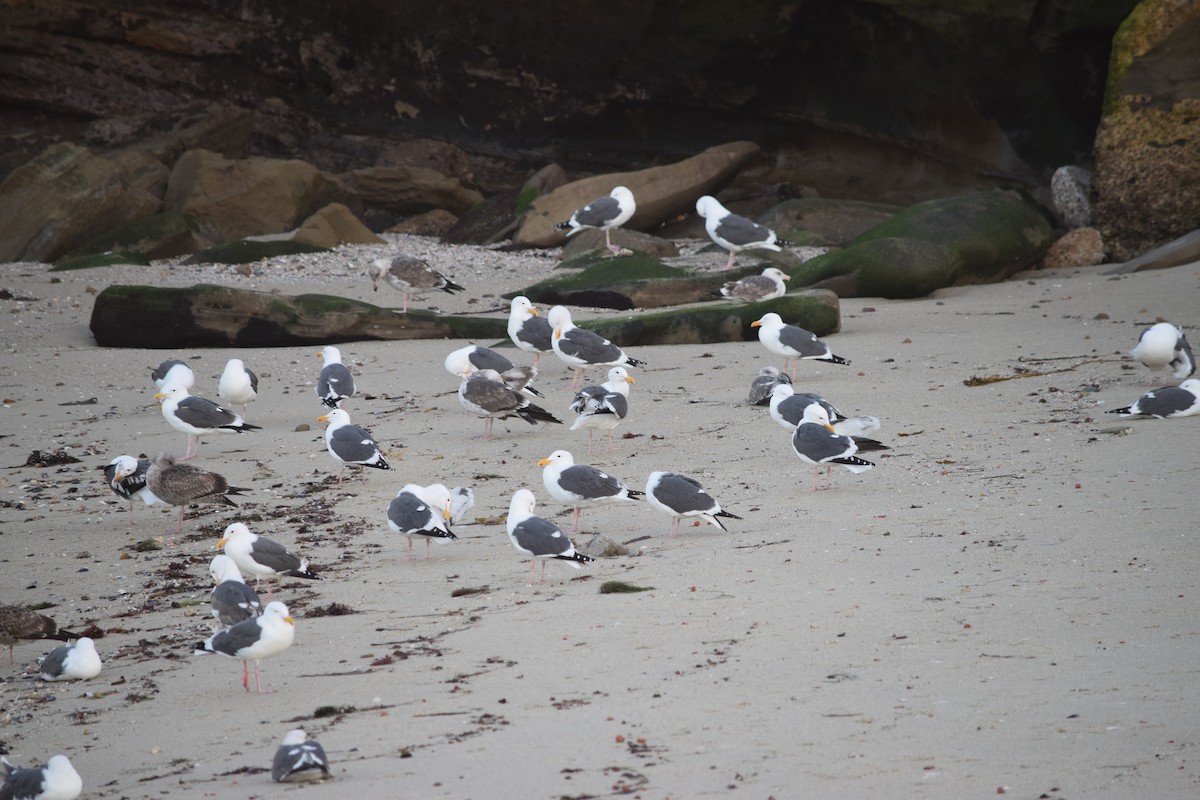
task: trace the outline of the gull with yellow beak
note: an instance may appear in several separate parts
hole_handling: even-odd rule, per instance
[[[293,644],[295,632],[295,623],[284,603],[275,601],[268,604],[262,616],[246,620],[219,631],[196,646],[194,653],[200,655],[215,653],[242,660],[244,666],[242,685],[249,692],[249,664],[253,660],[256,692],[266,693],[260,682],[262,660],[281,653]]]
[[[792,437],[793,449],[801,460],[815,466],[812,491],[816,491],[817,479],[822,465],[838,464],[857,474],[873,468],[874,464],[855,455],[859,450],[859,445],[854,436],[837,433],[830,421],[827,411],[816,401],[805,408],[804,414]]]
[[[613,367],[608,374],[608,381],[601,385],[585,387],[577,393],[569,408],[579,415],[570,427],[571,431],[586,428],[588,432],[588,450],[591,450],[593,429],[608,430],[609,449],[614,450],[612,430],[627,416],[629,408],[628,403],[629,387],[636,382],[623,367]]]
[[[508,335],[518,349],[532,353],[534,357],[533,367],[537,369],[540,354],[544,352],[553,352],[552,341],[553,331],[548,321],[540,315],[529,299],[522,295],[514,298],[511,303],[508,327]]]
[[[162,401],[161,410],[164,419],[175,429],[188,435],[185,454],[179,460],[189,460],[197,455],[201,436],[217,433],[243,433],[262,428],[246,423],[241,416],[205,398],[189,394],[188,390],[179,385],[166,387],[153,398]]]
[[[251,532],[244,523],[234,522],[225,529],[223,538],[218,541],[217,546],[232,559],[241,572],[256,579],[256,586],[265,578],[288,576],[314,580],[320,580],[319,576],[308,569],[308,560],[292,553],[283,545],[271,539]]]
[[[408,559],[412,560],[412,536],[422,536],[427,545],[426,559],[430,557],[430,541],[437,540],[441,545],[458,538],[450,529],[453,519],[454,496],[444,484],[436,483],[424,487],[414,484],[405,485],[390,503],[387,510],[388,525],[394,531],[408,537]]]
[[[576,372],[571,388],[582,386],[584,370],[589,367],[644,366],[645,362],[628,356],[620,347],[593,331],[578,327],[573,323],[570,312],[566,307],[559,305],[553,307],[548,314],[548,320],[553,330],[552,346],[556,355]]]

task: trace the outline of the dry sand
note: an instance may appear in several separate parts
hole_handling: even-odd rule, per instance
[[[365,392],[346,407],[382,443],[395,470],[359,472],[337,489],[312,387],[320,363],[312,349],[146,351],[97,349],[87,329],[93,292],[112,282],[189,284],[201,278],[266,289],[327,291],[399,305],[398,293],[372,295],[362,272],[370,247],[292,268],[266,264],[246,278],[227,268],[126,268],[55,274],[33,264],[0,266],[0,285],[21,299],[2,300],[0,603],[55,603],[48,612],[68,627],[99,626],[104,672],[83,684],[36,681],[36,659],[55,643],[19,644],[16,667],[3,664],[1,740],[22,765],[67,752],[85,781],[85,797],[298,797],[269,779],[270,758],[286,730],[302,725],[327,748],[335,778],[302,796],[371,798],[812,797],[1199,797],[1200,558],[1195,539],[1198,419],[1130,422],[1102,413],[1139,397],[1150,376],[1123,357],[1142,327],[1162,317],[1195,330],[1200,265],[1112,278],[1093,269],[1023,274],[1005,284],[949,289],[920,300],[844,299],[842,332],[827,339],[853,366],[801,364],[799,384],[850,412],[880,415],[889,451],[864,476],[835,472],[832,490],[809,493],[811,475],[765,410],[744,404],[751,377],[774,359],[757,343],[635,348],[643,360],[616,452],[585,450],[585,432],[508,420],[485,442],[481,422],[462,411],[441,358],[462,341],[350,343],[341,347]],[[185,438],[162,421],[147,372],[164,357],[184,357],[198,372],[198,393],[213,397],[224,360],[236,354],[263,378],[248,419],[265,431],[205,439],[196,463],[255,490],[239,508],[189,510],[183,537],[159,552],[133,549],[173,525],[172,511],[139,506],[132,521],[95,469],[120,453],[182,452]],[[737,519],[666,538],[671,519],[643,504],[584,511],[584,530],[630,544],[635,556],[600,559],[578,572],[554,563],[538,585],[506,538],[502,518],[517,487],[533,488],[543,514],[567,525],[570,511],[546,497],[537,460],[562,447],[642,488],[649,472],[665,468],[696,476]],[[309,556],[324,581],[286,580],[280,594],[297,617],[295,646],[263,665],[271,696],[243,693],[238,661],[192,655],[192,644],[209,633],[207,565],[224,525],[239,519]],[[386,524],[385,506],[403,484],[473,485],[479,502],[459,541],[413,563]],[[466,294],[414,302],[451,311],[486,308],[554,265],[553,253],[509,255],[461,248],[446,258]],[[569,422],[569,374],[549,355],[539,382],[549,409]],[[81,460],[61,468],[21,467],[31,451],[61,448]],[[639,594],[599,595],[600,583],[617,579],[654,589]],[[1050,372],[969,388],[968,377]],[[334,602],[354,609],[350,616],[314,616]]]

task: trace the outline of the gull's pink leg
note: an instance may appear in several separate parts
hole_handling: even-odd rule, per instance
[[[533,576],[536,562],[536,558],[531,557],[530,566],[529,579],[532,584],[533,581]]]
[[[406,314],[408,307],[408,294],[404,292],[403,299],[403,304],[402,313]]]
[[[612,451],[617,449],[615,446],[613,438],[612,427],[608,431],[609,450]]]
[[[573,528],[572,532],[579,532],[579,522],[581,511],[581,507],[576,506],[574,510],[573,524]]]
[[[249,691],[248,683],[249,677],[249,670],[248,661],[243,661],[244,670],[243,671],[243,678],[242,683],[245,690]]]
[[[732,268],[734,261],[735,253],[731,249],[727,263],[724,269],[728,270]]]

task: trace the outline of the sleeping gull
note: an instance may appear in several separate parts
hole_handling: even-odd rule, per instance
[[[570,387],[574,389],[582,386],[584,370],[589,367],[644,366],[645,362],[628,356],[621,348],[593,331],[578,327],[573,323],[570,312],[565,306],[557,305],[548,312],[548,320],[553,330],[552,345],[555,354],[565,363],[577,371]]]
[[[295,729],[286,734],[274,756],[271,771],[272,779],[277,782],[311,781],[322,780],[329,777],[329,765],[324,749],[319,743],[308,738],[306,733],[301,729]]]
[[[4,779],[0,786],[0,798],[7,800],[74,800],[82,794],[82,779],[65,755],[52,756],[45,767],[17,768],[5,758],[0,757],[0,764],[3,768]]]
[[[539,558],[543,560],[540,580],[544,580],[545,564],[548,559],[562,560],[574,568],[579,569],[581,563],[595,561],[592,557],[576,552],[569,538],[554,524],[533,514],[536,504],[533,492],[523,488],[514,493],[506,520],[506,528],[513,547],[519,552],[530,556],[530,578],[532,582],[534,567]]]
[[[265,693],[260,684],[260,664],[263,659],[282,653],[293,643],[295,634],[294,621],[283,602],[274,601],[269,603],[261,616],[248,619],[219,631],[197,645],[194,651],[196,655],[215,653],[242,660],[244,667],[242,685],[249,692],[249,663],[253,660],[256,692]]]
[[[546,490],[553,499],[574,507],[573,532],[578,532],[581,509],[584,505],[592,506],[635,501],[643,496],[643,492],[631,489],[619,479],[593,466],[575,464],[572,454],[564,450],[557,450],[537,463],[543,467],[543,480]]]
[[[484,437],[490,439],[494,420],[517,416],[532,425],[541,422],[562,423],[542,407],[532,403],[528,397],[505,384],[497,372],[488,368],[480,371],[468,373],[459,388],[458,395],[461,405],[468,411],[486,419]]]
[[[42,659],[39,671],[40,678],[47,681],[74,680],[87,680],[95,677],[101,672],[102,664],[92,639],[88,637],[83,637],[70,644],[55,648]]]
[[[59,629],[57,623],[51,618],[23,606],[11,605],[0,605],[0,645],[7,646],[10,663],[14,663],[13,648],[16,643],[23,640],[29,641],[47,639],[63,641],[80,638],[79,634],[70,631]]]
[[[229,556],[222,553],[214,557],[210,563],[210,574],[215,584],[211,594],[212,615],[222,626],[230,626],[247,619],[258,616],[262,613],[262,603],[256,592],[246,585],[236,562]]]
[[[189,390],[195,386],[195,374],[186,363],[177,359],[169,359],[160,363],[158,367],[151,370],[151,377],[156,387],[160,390],[177,385]]]
[[[410,294],[421,295],[428,291],[439,290],[452,294],[458,291],[464,291],[464,287],[457,284],[432,268],[424,261],[418,258],[402,254],[390,259],[375,259],[367,270],[372,282],[374,290],[378,291],[380,280],[385,280],[389,285],[402,292],[404,297],[402,313],[407,313]]]
[[[851,362],[832,353],[828,345],[819,339],[811,332],[800,327],[784,323],[779,314],[772,312],[751,323],[751,327],[759,328],[758,335],[760,341],[766,349],[793,361],[792,368],[792,379],[796,378],[796,362],[801,359],[825,361],[848,366]]]
[[[498,373],[505,384],[516,391],[523,391],[533,396],[542,397],[542,393],[532,386],[531,382],[537,375],[537,368],[526,366],[517,366],[505,356],[492,349],[471,344],[451,352],[444,361],[444,367],[449,373],[458,377],[484,369],[491,369]]]
[[[1182,329],[1169,323],[1162,322],[1145,329],[1141,334],[1137,345],[1128,354],[1149,368],[1153,376],[1156,370],[1166,368],[1171,370],[1175,379],[1181,380],[1189,377],[1195,373],[1196,367],[1191,349]]]
[[[524,351],[534,353],[534,368],[537,368],[541,352],[553,352],[552,341],[552,330],[548,321],[539,315],[529,299],[523,295],[512,299],[508,327],[508,334],[515,346]]]
[[[340,350],[333,346],[326,346],[317,354],[325,360],[318,377],[315,391],[322,403],[331,408],[339,408],[342,401],[354,395],[356,391],[355,381],[351,372],[342,362]]]
[[[252,533],[244,523],[234,522],[227,527],[217,545],[224,553],[232,559],[243,574],[255,577],[257,586],[265,578],[288,576],[319,581],[320,576],[308,570],[308,559],[297,556],[289,551],[285,546],[269,538]]]
[[[628,414],[628,403],[629,387],[636,382],[623,367],[613,367],[608,374],[608,381],[598,386],[585,387],[577,393],[569,408],[578,415],[569,430],[588,429],[588,449],[590,453],[594,429],[608,430],[609,450],[614,449],[612,431]]]
[[[636,211],[636,204],[633,193],[626,187],[617,185],[608,195],[596,199],[575,211],[568,220],[554,225],[557,230],[567,230],[568,238],[584,229],[601,229],[605,236],[606,247],[614,256],[620,252],[620,247],[612,244],[611,237],[611,230],[619,227],[631,219]]]
[[[414,535],[423,537],[427,545],[426,559],[430,554],[430,541],[436,539],[441,545],[458,538],[450,529],[452,517],[453,495],[443,484],[438,483],[423,487],[415,484],[406,484],[390,502],[387,511],[388,525],[393,531],[405,535],[408,540],[408,559],[412,561],[412,539]]]
[[[179,533],[182,529],[185,507],[191,503],[215,503],[236,507],[236,503],[229,499],[228,495],[236,496],[250,489],[230,485],[224,476],[190,465],[178,464],[173,456],[162,452],[152,462],[147,474],[147,484],[153,494],[167,504],[178,508],[178,523],[174,532]]]
[[[1153,390],[1144,394],[1135,402],[1125,407],[1106,412],[1125,416],[1146,416],[1160,419],[1191,416],[1200,413],[1200,379],[1189,379],[1177,387],[1166,387]]]
[[[719,203],[714,197],[705,195],[696,202],[696,212],[705,219],[705,228],[710,238],[719,246],[729,251],[729,257],[724,269],[732,268],[735,255],[739,252],[750,249],[764,249],[778,252],[790,243],[777,238],[775,232],[744,217],[731,212]]]
[[[799,458],[815,466],[812,491],[815,491],[821,465],[839,464],[854,473],[861,473],[872,468],[874,464],[855,455],[860,449],[854,437],[836,433],[824,408],[818,403],[812,403],[805,408],[801,423],[797,426],[792,437],[792,446]]]
[[[210,400],[190,394],[181,386],[170,386],[154,396],[158,400],[162,400],[161,411],[164,418],[174,429],[187,434],[187,449],[181,460],[188,460],[196,456],[202,436],[217,433],[242,433],[262,428],[246,423],[242,417]]]
[[[475,497],[472,489],[468,487],[455,487],[450,490],[451,494],[451,516],[449,521],[451,526],[459,524],[465,516],[475,506]]]
[[[102,467],[107,483],[115,495],[129,502],[130,524],[134,523],[133,517],[134,501],[139,499],[147,506],[163,502],[148,489],[146,475],[150,466],[150,460],[138,459],[128,455],[122,455],[115,458],[106,466]]]
[[[748,404],[753,405],[769,405],[771,400],[771,394],[776,385],[782,384],[791,385],[793,381],[791,377],[774,366],[768,366],[760,369],[758,375],[753,379],[748,396]]]
[[[790,276],[775,267],[767,267],[760,275],[751,275],[736,281],[727,282],[719,291],[723,298],[733,301],[748,303],[768,300],[783,296],[786,292],[786,287],[784,281],[790,280]]]
[[[870,416],[847,417],[825,399],[814,393],[796,393],[791,384],[780,384],[775,387],[770,398],[770,414],[774,420],[791,432],[802,421],[806,407],[815,402],[820,404],[825,410],[836,433],[858,437],[878,431],[881,426],[878,418]]]
[[[338,486],[342,484],[344,468],[347,463],[384,470],[391,470],[390,465],[386,461],[377,443],[366,429],[351,424],[348,412],[340,408],[334,408],[316,420],[328,423],[324,436],[328,452],[339,463]]]
[[[258,384],[258,376],[253,371],[246,367],[241,359],[233,358],[228,361],[218,381],[218,395],[221,399],[230,404],[241,404],[243,408],[243,416],[247,414],[249,402],[257,398]]]
[[[680,523],[683,517],[696,517],[723,530],[727,530],[718,518],[742,519],[740,517],[724,510],[703,488],[699,482],[687,476],[663,471],[654,471],[649,476],[645,493],[647,502],[654,507],[672,516],[673,520],[670,536],[678,536]]]

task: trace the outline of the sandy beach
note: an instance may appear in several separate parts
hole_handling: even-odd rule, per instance
[[[1197,419],[1127,420],[1103,412],[1132,402],[1151,386],[1148,370],[1125,357],[1142,328],[1162,318],[1195,331],[1200,264],[1112,278],[1096,268],[1024,273],[1003,284],[945,289],[923,300],[842,299],[842,331],[826,339],[852,366],[801,363],[796,388],[818,392],[847,413],[880,416],[887,450],[864,475],[835,470],[830,491],[809,492],[813,471],[793,454],[788,433],[745,397],[759,367],[784,364],[758,343],[629,348],[642,360],[614,452],[565,425],[497,421],[493,440],[460,405],[441,360],[463,340],[341,344],[361,390],[345,407],[379,441],[393,470],[357,470],[338,488],[313,387],[321,363],[313,349],[148,351],[97,348],[87,327],[95,292],[114,282],[189,285],[202,280],[293,294],[316,290],[400,307],[400,294],[386,288],[375,295],[361,271],[384,248],[357,247],[240,274],[233,267],[133,267],[50,274],[46,265],[2,264],[0,397],[0,603],[35,605],[73,631],[95,626],[104,672],[90,681],[52,684],[37,679],[37,659],[57,642],[18,643],[15,665],[0,665],[0,742],[20,766],[68,753],[90,798],[599,798],[967,798],[1191,798],[1200,795],[1200,714],[1195,701],[1200,659],[1200,554],[1190,525],[1200,473]],[[198,374],[196,393],[215,399],[218,374],[233,355],[260,374],[260,394],[246,417],[263,431],[206,438],[194,463],[253,490],[237,508],[189,508],[183,533],[150,552],[134,548],[173,527],[172,509],[126,506],[108,490],[98,469],[120,454],[183,453],[186,438],[163,421],[148,372],[166,357],[186,360]],[[561,448],[641,489],[654,469],[691,474],[737,519],[667,535],[672,519],[643,503],[584,510],[578,545],[600,534],[632,551],[576,569],[554,562],[536,584],[503,529],[510,496],[521,486],[535,491],[539,513],[567,528],[572,510],[547,497],[537,461]],[[296,617],[295,646],[262,664],[269,696],[243,692],[240,661],[191,653],[210,632],[208,564],[224,526],[239,520],[308,557],[322,581],[285,580],[278,594]],[[556,253],[500,253],[406,238],[403,246],[454,276],[467,292],[413,300],[412,307],[475,313],[502,306],[499,295],[549,273]],[[386,505],[405,483],[472,486],[478,502],[458,541],[407,561],[405,540],[387,528]],[[298,726],[323,743],[333,765],[332,781],[299,789],[271,782],[270,760],[285,732]],[[550,354],[541,358],[542,405],[569,424],[570,372]],[[32,452],[61,449],[79,462],[47,468],[23,466]],[[634,594],[599,594],[612,579],[652,589]],[[971,377],[1022,377],[968,387]],[[614,313],[580,308],[577,319]]]

